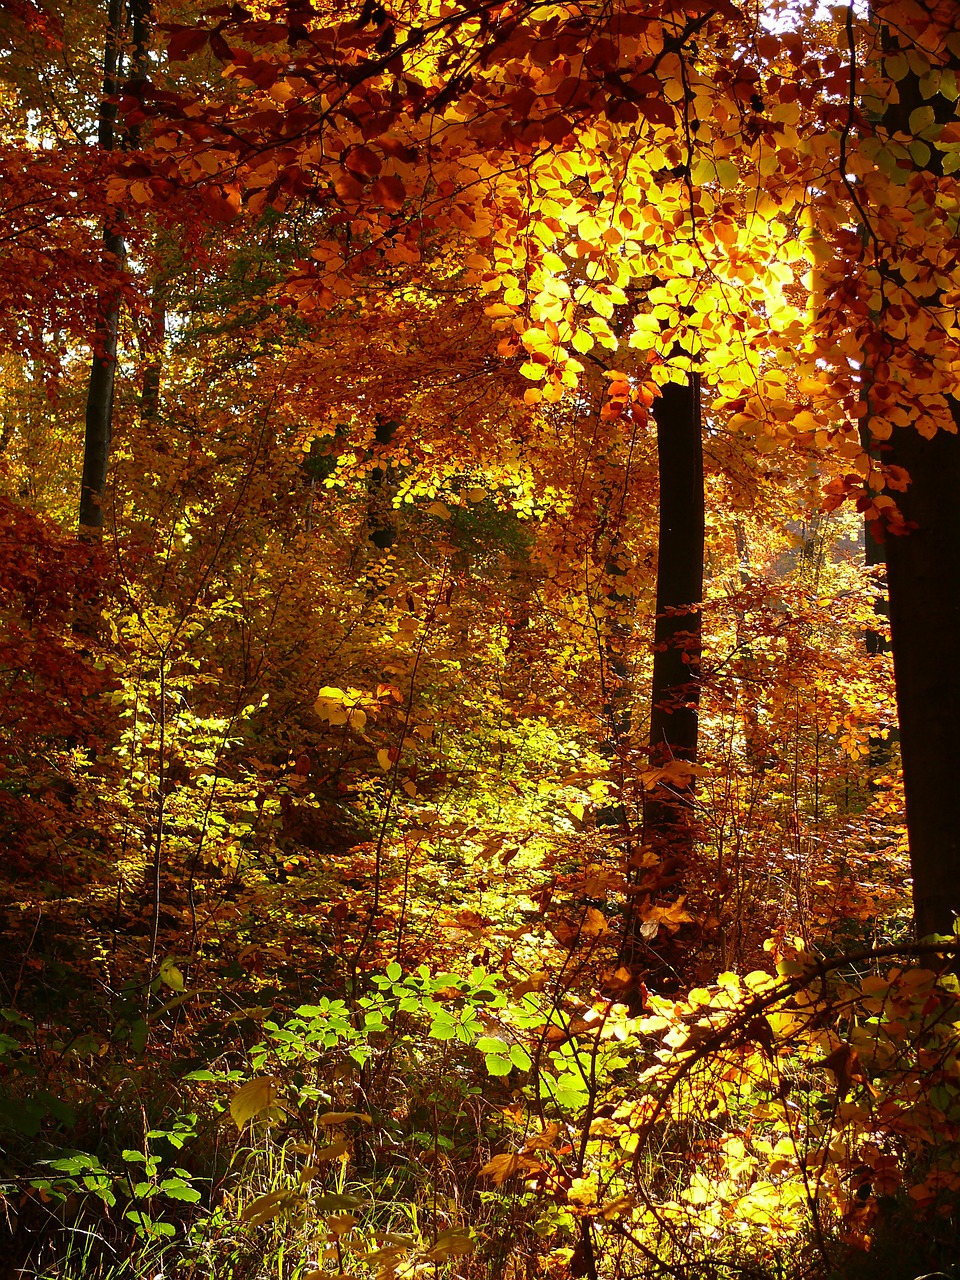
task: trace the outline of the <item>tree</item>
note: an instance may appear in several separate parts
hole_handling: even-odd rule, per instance
[[[122,228],[122,215],[118,212],[105,218],[103,233],[103,252],[115,278],[98,296],[96,320],[91,337],[91,360],[86,402],[84,443],[79,510],[80,535],[88,538],[103,527],[103,505],[111,447],[121,302],[121,287],[118,275],[125,265],[126,249]],[[136,138],[136,125],[130,138],[117,134],[117,106],[123,43],[129,37],[133,49],[130,81],[135,85],[141,81],[145,67],[149,34],[149,0],[113,0],[109,0],[104,44],[102,96],[98,111],[97,144],[106,155]],[[131,29],[127,31],[128,15]]]
[[[692,770],[697,761],[704,533],[704,482],[699,378],[694,373],[685,387],[670,383],[652,409],[657,425],[659,484],[659,524],[654,655],[651,687],[650,764],[664,772],[644,810],[644,836],[657,852],[683,866],[693,853]]]
[[[930,414],[913,425],[895,425],[886,442],[887,460],[910,478],[905,491],[895,495],[906,529],[893,531],[886,544],[892,637],[917,930],[920,935],[951,932],[960,909],[960,835],[952,802],[956,727],[960,713],[960,532],[955,515],[960,487],[960,400],[947,370],[959,334],[945,294],[950,287],[939,255],[950,228],[935,220],[924,225],[924,242],[909,249],[878,246],[874,265],[880,292],[875,339],[869,349],[868,369],[882,368],[891,382],[899,381],[911,365],[921,367]],[[902,175],[891,174],[891,206],[919,226],[925,206],[949,204],[954,162],[956,79],[960,66],[955,6],[929,4],[906,15],[881,5],[876,60],[883,59],[882,110],[877,133],[891,146],[906,146],[910,165]],[[904,357],[896,306],[902,298],[908,334],[917,339],[918,353]],[[928,286],[910,290],[912,271],[904,267],[914,256]],[[879,210],[865,209],[871,232]]]

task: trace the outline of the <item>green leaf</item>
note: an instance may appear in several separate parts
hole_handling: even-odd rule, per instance
[[[145,1048],[149,1030],[147,1022],[141,1018],[133,1022],[130,1026],[129,1036],[131,1047],[138,1056],[143,1054]]]
[[[386,969],[386,976],[393,982],[398,981],[402,976],[402,967],[396,962],[391,962]]]
[[[174,1200],[191,1203],[195,1203],[201,1200],[201,1192],[181,1178],[171,1178],[160,1182],[160,1189],[165,1195]]]
[[[935,112],[933,106],[925,105],[916,108],[910,112],[909,121],[909,130],[915,136],[920,135],[935,122]]]
[[[172,959],[166,959],[160,964],[159,975],[161,982],[175,992],[184,992],[185,984],[182,973]]]
[[[490,1054],[485,1057],[485,1063],[488,1073],[493,1076],[505,1076],[509,1074],[513,1068],[513,1063],[509,1057],[505,1057],[495,1054]]]
[[[73,1174],[90,1171],[99,1172],[105,1172],[98,1158],[86,1153],[76,1152],[68,1156],[44,1162],[57,1171]]]
[[[733,188],[739,183],[740,175],[738,168],[734,163],[728,160],[721,159],[717,163],[716,167],[718,179],[723,187],[728,188]]]
[[[509,1047],[506,1041],[499,1038],[486,1036],[481,1038],[477,1041],[476,1046],[481,1052],[486,1053],[505,1054],[509,1053]]]
[[[510,1058],[514,1065],[523,1071],[528,1071],[533,1067],[532,1059],[528,1051],[520,1045],[513,1045],[510,1050]]]

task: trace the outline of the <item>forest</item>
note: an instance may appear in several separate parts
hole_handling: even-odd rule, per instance
[[[952,0],[401,0],[0,0],[0,1277],[46,1280],[899,1280],[960,1276],[960,232],[960,2]]]

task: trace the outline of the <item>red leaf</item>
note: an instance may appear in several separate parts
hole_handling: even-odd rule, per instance
[[[169,61],[184,61],[200,50],[206,42],[209,36],[208,29],[170,24],[165,29],[171,33],[167,48],[167,53]]]
[[[675,112],[673,107],[667,102],[661,98],[647,98],[639,100],[636,105],[639,112],[647,119],[653,123],[671,126],[675,123]]]

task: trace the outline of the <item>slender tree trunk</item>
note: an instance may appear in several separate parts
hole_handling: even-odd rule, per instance
[[[97,537],[103,525],[103,501],[111,444],[120,304],[120,288],[114,285],[101,291],[92,342],[92,354],[86,402],[84,448],[79,511],[79,528],[82,537]],[[101,151],[110,152],[116,148],[116,107],[107,100],[117,93],[120,44],[124,13],[123,0],[109,0],[103,67],[103,93],[98,122],[98,143]],[[113,256],[119,269],[126,257],[124,240],[117,224],[108,224],[103,231],[103,247],[107,270],[111,269],[109,258]]]
[[[656,615],[650,726],[650,761],[655,768],[697,762],[699,708],[704,536],[704,489],[699,375],[692,375],[687,386],[668,384],[653,410],[657,426],[660,504]],[[644,842],[662,857],[684,866],[693,852],[692,786],[681,768],[650,793],[644,812]]]
[[[153,288],[149,318],[142,337],[143,366],[140,416],[144,423],[156,421],[159,411],[166,326],[166,284],[158,281]]]
[[[121,294],[119,284],[112,284],[101,291],[91,344],[92,352],[86,402],[84,448],[78,521],[81,537],[97,538],[103,525],[103,502],[111,449]],[[124,141],[138,146],[139,139],[135,134],[123,140],[118,137],[115,105],[108,100],[119,91],[120,48],[126,16],[125,0],[109,0],[103,64],[103,92],[98,121],[98,145],[103,152],[112,152]],[[146,62],[151,16],[150,0],[132,0],[130,7],[134,80],[142,79]],[[122,227],[122,215],[117,214],[115,221],[105,225],[102,240],[106,270],[120,271],[125,263],[126,250]]]

